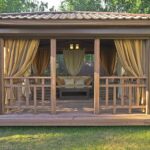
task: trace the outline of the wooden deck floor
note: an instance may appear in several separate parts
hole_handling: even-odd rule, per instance
[[[59,113],[93,113],[94,111],[94,103],[92,99],[88,99],[90,100],[57,100],[56,103],[56,112]],[[33,101],[29,106],[26,106],[24,102],[20,107],[18,104],[18,103],[12,106],[15,109],[10,109],[8,114],[15,113],[19,114],[26,113],[34,113],[35,109]],[[42,105],[41,101],[39,101],[36,106],[36,112],[39,113],[50,113],[51,111],[51,105],[50,101],[44,101],[44,105]],[[100,113],[106,113],[111,114],[113,113],[113,109],[112,109],[113,104],[111,103],[107,106],[106,107],[104,101],[100,101]],[[116,111],[117,114],[128,114],[128,104],[123,106],[120,105],[122,104],[117,104],[117,106],[121,106],[117,108]],[[145,111],[144,109],[140,108],[134,108],[131,113],[142,114],[144,114],[143,110]]]
[[[81,100],[75,101],[77,100],[73,100],[59,101],[58,99],[57,104],[57,114],[51,114],[50,112],[50,108],[48,105],[48,110],[40,110],[35,114],[34,115],[34,111],[30,110],[20,111],[12,113],[13,112],[4,115],[0,115],[0,126],[126,126],[139,125],[143,125],[147,126],[150,125],[150,115],[142,114],[140,112],[136,111],[136,113],[132,114],[128,114],[125,110],[121,111],[116,111],[119,113],[115,114],[112,114],[112,111],[109,109],[105,111],[101,109],[101,114],[93,114],[93,104],[92,100],[83,101]]]
[[[68,112],[70,113],[59,113],[54,115],[46,113],[42,114],[17,114],[1,115],[0,118],[0,126],[137,126],[141,125],[148,126],[150,125],[150,115],[138,114],[115,114],[117,115],[109,114],[101,114],[97,115],[90,113],[72,113]]]

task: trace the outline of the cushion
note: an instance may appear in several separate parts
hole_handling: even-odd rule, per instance
[[[84,79],[76,79],[75,82],[75,87],[78,88],[83,88],[85,86],[84,81]]]
[[[88,86],[91,84],[93,79],[91,78],[89,78],[85,80],[85,85]]]
[[[65,83],[65,88],[74,88],[74,79],[70,79],[68,78],[69,79],[64,79]]]
[[[65,83],[64,79],[58,78],[56,80],[57,85],[60,86],[65,84]]]

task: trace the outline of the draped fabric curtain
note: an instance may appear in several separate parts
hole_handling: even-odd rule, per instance
[[[114,47],[110,49],[108,46],[108,49],[101,49],[100,59],[102,67],[104,68],[107,75],[113,75],[115,70],[116,62],[117,57],[115,48]]]
[[[4,71],[4,75],[10,77],[17,77],[24,76],[24,75],[31,65],[36,54],[38,48],[39,42],[38,40],[14,40],[8,39],[7,41],[6,39],[4,44],[5,50],[5,54]]]
[[[64,50],[63,52],[65,64],[67,69],[68,73],[73,76],[77,75],[80,71],[84,61],[84,54],[85,54],[84,50]]]
[[[39,48],[33,61],[33,62],[32,66],[34,75],[40,76],[44,74],[45,69],[48,67],[50,60],[50,53],[49,49],[41,48]]]
[[[4,73],[5,77],[17,77],[26,76],[28,75],[27,72],[31,66],[32,62],[35,57],[39,44],[39,40],[20,40],[14,39],[16,40],[10,39],[6,39],[4,42]],[[14,97],[14,95],[9,95],[14,93],[12,92],[14,91],[10,91],[10,89],[6,89],[6,93],[5,95],[6,101],[5,101],[7,104],[7,100]]]
[[[142,40],[115,40],[116,49],[118,54],[119,59],[123,67],[128,73],[128,74],[133,75],[136,77],[143,76],[144,74],[143,70],[144,68],[143,69],[144,64],[143,59],[144,58],[143,55],[143,49]]]
[[[136,77],[140,77],[144,76],[145,67],[145,62],[144,58],[145,54],[143,43],[143,41],[141,40],[115,40],[115,43],[117,51],[118,56],[121,63],[123,67],[127,73],[128,75],[132,75]],[[138,96],[141,104],[142,103],[145,101],[145,94],[144,89],[137,89],[141,91],[141,94],[139,95]]]

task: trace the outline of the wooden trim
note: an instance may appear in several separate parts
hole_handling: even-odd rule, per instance
[[[128,78],[133,79],[146,79],[148,77],[144,76],[139,77],[129,76],[110,76],[104,77],[104,76],[100,78],[102,79],[130,79]]]
[[[99,103],[100,93],[100,72],[99,74],[100,70],[100,39],[96,38],[94,41],[94,113],[97,114],[99,113],[99,109],[100,101]]]
[[[4,73],[4,48],[3,50],[4,46],[4,42],[3,39],[0,39],[0,114],[3,114],[4,112],[4,85],[3,81]]]
[[[144,40],[149,39],[149,36],[145,35],[147,36],[142,35],[144,36],[140,35],[141,36],[134,35],[130,36],[126,35],[102,35],[100,36],[101,40],[104,39],[110,39],[108,40],[113,39],[111,40],[118,39],[133,39],[131,40],[136,39],[136,40],[138,39],[142,39]],[[5,40],[5,38],[9,39],[7,38],[19,39],[17,38],[22,39],[36,39],[40,40],[44,39],[48,39],[51,37],[48,35],[41,35],[41,33],[39,37],[39,35],[34,36],[32,35],[21,36],[20,34],[16,35],[8,35],[10,34],[4,36],[0,36],[4,38]],[[80,36],[71,35],[67,36],[69,35],[63,36],[58,35],[54,37],[57,39],[76,39],[74,40],[78,39],[79,40],[86,39],[90,40],[89,39],[93,40],[95,39],[95,35],[92,35],[88,36],[90,35],[82,36],[84,35]]]
[[[17,114],[14,115],[10,114],[4,115],[0,117],[0,126],[45,126],[70,126],[115,126],[150,126],[150,117],[149,115],[139,114],[115,114],[117,115],[111,114],[106,114],[94,115],[84,114],[73,113],[69,114],[60,114],[56,115],[38,114],[35,118],[35,115],[33,114],[21,114],[23,115]]]
[[[44,76],[45,77],[38,76],[40,77],[36,76],[32,76],[30,77],[4,77],[4,79],[51,79],[51,77],[46,77]]]
[[[0,28],[0,34],[2,37],[9,36],[23,36],[23,37],[27,36],[31,36],[31,37],[35,36],[39,36],[57,37],[55,36],[64,37],[68,36],[72,37],[76,36],[77,37],[98,37],[105,36],[103,37],[108,37],[112,36],[116,37],[120,36],[133,37],[142,36],[146,37],[150,36],[150,28],[143,27],[122,28],[115,28],[109,27],[111,28],[102,27],[100,28],[62,28],[20,28]]]
[[[50,69],[51,67],[51,111],[52,113],[56,113],[56,39],[51,39],[50,41],[51,45],[50,43],[51,51],[51,58],[50,56],[51,60],[50,58],[51,64],[50,62],[51,66]]]

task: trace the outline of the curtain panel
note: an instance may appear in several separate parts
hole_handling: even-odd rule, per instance
[[[132,75],[136,77],[140,77],[144,76],[145,72],[145,45],[143,40],[128,40],[124,39],[124,40],[114,40],[116,48],[119,59],[120,62],[124,69],[127,74],[128,75]],[[140,95],[138,95],[139,103],[144,103],[145,101],[145,92],[143,88],[140,88],[136,90],[139,90]]]
[[[107,48],[101,49],[100,54],[100,61],[102,66],[100,67],[103,67],[107,75],[113,75],[115,71],[116,64],[117,60],[116,62],[117,58],[117,54],[115,48],[116,47],[107,47],[109,48],[105,47]]]
[[[10,77],[17,77],[24,76],[24,75],[31,65],[34,59],[37,52],[38,47],[39,45],[39,41],[37,40],[15,40],[7,39],[9,40],[5,40],[4,45],[5,48],[4,53],[5,57],[4,62],[4,75]]]
[[[63,52],[65,64],[68,72],[70,74],[68,75],[77,76],[75,75],[79,74],[80,71],[84,61],[84,57],[85,51],[83,50],[64,50]]]
[[[45,70],[48,66],[50,62],[50,50],[48,49],[43,48],[39,48],[33,61],[32,67],[34,75],[39,76],[43,75]]]
[[[142,40],[115,40],[115,43],[118,56],[121,63],[123,67],[128,73],[128,75],[132,75],[136,77],[143,76],[144,74],[144,70],[143,65],[144,67],[143,62],[144,64],[143,57],[143,44]]]
[[[10,39],[6,39],[4,42],[4,76],[7,77],[17,77],[26,76],[30,75],[28,73],[29,68],[30,68],[33,61],[37,52],[37,51],[39,44],[39,40],[28,40]],[[11,98],[11,99],[15,99],[15,92],[13,88],[13,91],[9,91],[12,89],[8,88],[5,92],[5,103],[9,102],[7,100]],[[29,90],[29,88],[27,89],[23,89],[25,92],[25,90]],[[29,83],[24,83],[27,84]]]

